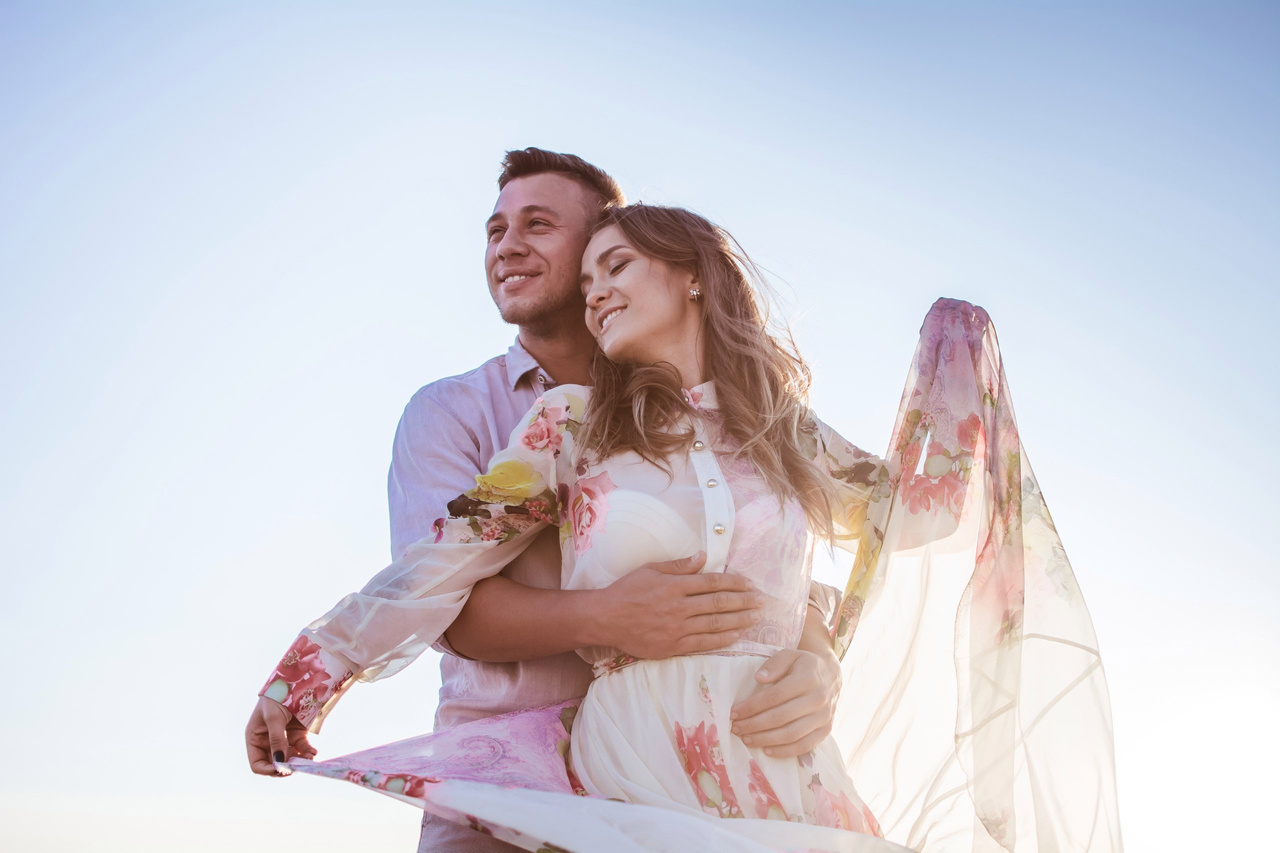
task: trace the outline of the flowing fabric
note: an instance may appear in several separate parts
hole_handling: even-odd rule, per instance
[[[889,837],[920,850],[1018,851],[1121,850],[1109,698],[1091,619],[1021,442],[995,331],[985,310],[955,300],[939,300],[927,315],[896,420],[884,472],[892,496],[870,503],[859,556],[845,595],[836,632],[837,649],[847,648],[846,677],[836,724],[854,777]]]
[[[592,686],[575,736],[572,704],[476,721],[433,735],[325,762],[293,761],[292,769],[343,778],[405,800],[532,850],[901,850],[953,851],[1120,850],[1108,701],[1091,622],[1020,443],[993,327],[982,308],[941,299],[927,316],[885,460],[857,450],[817,421],[806,434],[815,458],[842,490],[836,542],[855,555],[833,636],[847,671],[836,727],[845,765],[868,810],[845,780],[803,807],[763,793],[782,778],[774,767],[761,787],[749,755],[743,758],[735,796],[720,784],[730,750],[701,739],[717,730],[710,716],[696,729],[675,725],[666,744],[659,734],[618,774],[662,774],[648,753],[667,751],[694,784],[694,808],[621,792],[628,804],[588,796],[573,770],[595,766],[569,749],[574,743],[599,755],[610,742],[598,725],[622,720],[646,663],[668,681],[648,690],[658,715],[667,714],[670,692],[695,697],[699,687],[676,668],[699,664],[609,660],[610,649],[587,650],[616,700]],[[609,471],[579,480],[557,514],[554,479],[568,476],[560,469],[545,470],[535,489],[513,474],[512,459],[497,459],[477,488],[502,500],[472,501],[469,527],[476,541],[517,543],[537,517],[560,526],[569,550],[590,556],[591,537],[604,544],[616,524],[605,512]],[[712,517],[715,491],[692,455],[708,547],[739,541]],[[777,631],[795,633],[793,607],[803,607],[808,561],[802,577],[786,576]],[[570,436],[543,412],[535,412],[520,440],[527,451]],[[732,688],[731,657],[710,656],[702,672]],[[466,577],[436,581],[449,619]],[[766,654],[769,638],[757,637],[734,654]],[[839,825],[859,832],[764,819],[766,815]],[[445,528],[433,554],[458,545]],[[491,553],[467,558],[471,566],[494,562]],[[431,632],[420,626],[409,632],[419,645]],[[611,735],[620,746],[631,730],[624,725]],[[789,511],[774,498],[772,513]]]

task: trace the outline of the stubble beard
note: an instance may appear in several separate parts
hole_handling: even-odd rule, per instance
[[[573,324],[582,324],[585,312],[585,299],[575,287],[560,291],[558,296],[544,294],[532,303],[500,306],[499,311],[504,322],[517,326],[531,334],[540,337],[550,337]]]

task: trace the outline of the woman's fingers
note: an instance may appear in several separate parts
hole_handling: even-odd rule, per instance
[[[833,687],[824,677],[820,661],[811,653],[798,650],[782,650],[766,661],[756,678],[763,684],[750,696],[732,709],[733,731],[749,746],[768,747],[767,752],[774,755],[798,755],[811,750],[830,733],[834,698]]]
[[[276,776],[275,760],[286,760],[278,755],[287,757],[288,745],[285,727],[289,715],[282,706],[270,700],[259,698],[246,729],[246,745],[249,762],[253,772],[260,775]]]
[[[813,714],[802,718],[782,728],[750,736],[753,741],[750,746],[763,747],[766,754],[776,757],[794,757],[810,752],[819,746],[830,733],[831,728],[829,718],[822,714]]]

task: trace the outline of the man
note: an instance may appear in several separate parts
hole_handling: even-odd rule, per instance
[[[470,488],[543,390],[559,383],[589,384],[595,344],[586,329],[578,274],[591,227],[605,205],[624,201],[614,179],[577,157],[532,148],[508,152],[499,181],[500,195],[486,226],[486,277],[502,319],[520,328],[512,349],[468,373],[424,386],[409,402],[397,431],[389,480],[393,555],[399,559],[414,542],[428,537],[449,501]],[[560,591],[558,532],[548,529],[498,575],[478,582],[437,646],[444,652],[437,728],[586,694],[591,670],[572,650],[591,645],[613,646],[638,657],[654,658],[721,648],[753,623],[762,600],[744,578],[727,574],[698,574],[703,556],[639,568],[603,590]],[[829,733],[840,676],[824,624],[833,601],[815,592],[800,651],[783,650],[761,666],[758,691],[736,708],[735,730],[748,742],[788,756],[807,752]],[[421,651],[420,647],[357,660],[358,654],[331,655],[322,637],[307,629],[267,684],[245,732],[253,772],[274,776],[273,760],[315,755],[307,738],[356,673],[398,669]],[[471,830],[426,815],[420,846],[421,851],[498,851],[515,849]],[[308,690],[294,689],[294,677],[275,677],[297,669],[299,643],[309,650],[307,660],[326,662],[306,674]],[[352,634],[375,622],[367,609],[349,617]],[[386,604],[376,580],[361,594],[376,607]],[[341,605],[311,628],[343,617]],[[380,631],[395,618],[375,620]]]

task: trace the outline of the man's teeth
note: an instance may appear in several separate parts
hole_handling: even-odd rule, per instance
[[[625,310],[625,308],[619,308],[606,315],[601,319],[600,326],[602,333],[606,326],[617,316]]]
[[[528,275],[521,274],[509,276],[503,279],[503,283],[513,283],[517,282],[522,281],[530,277],[532,277]]]

